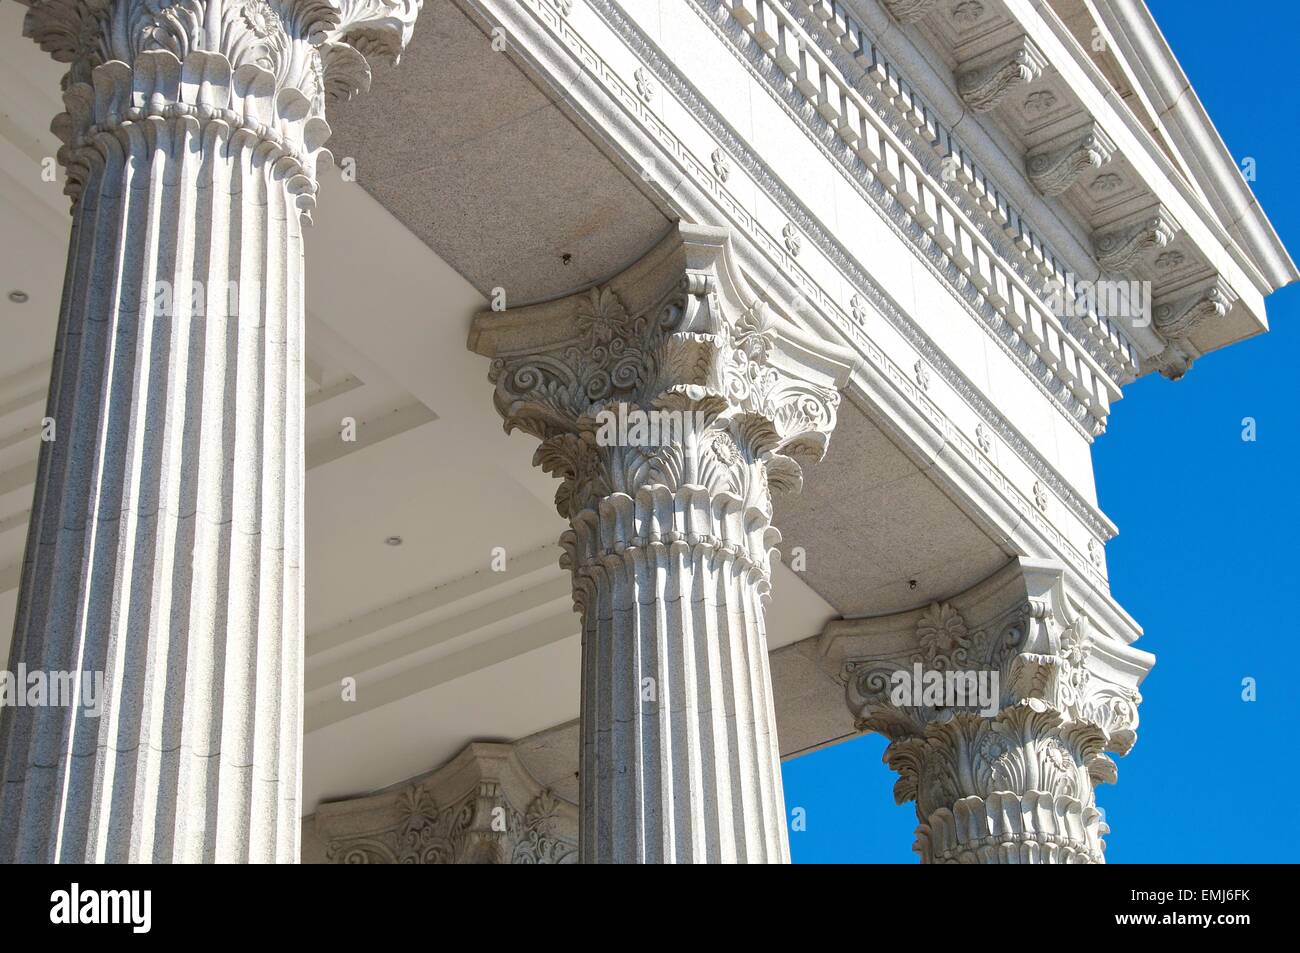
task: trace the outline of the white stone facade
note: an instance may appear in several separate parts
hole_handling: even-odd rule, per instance
[[[1155,659],[1132,645],[1142,631],[1110,595],[1104,547],[1117,530],[1096,504],[1090,449],[1127,384],[1151,372],[1178,379],[1204,354],[1267,329],[1264,298],[1299,276],[1142,4],[1109,0],[234,0],[33,0],[0,20],[11,115],[0,128],[6,251],[24,285],[4,315],[26,319],[0,364],[0,611],[14,615],[9,669],[102,675],[103,711],[90,718],[75,705],[5,706],[0,713],[0,860],[434,863],[785,862],[790,857],[779,760],[870,730],[887,736],[898,799],[916,801],[922,862],[1102,863],[1105,828],[1095,791],[1136,741],[1141,682]]]

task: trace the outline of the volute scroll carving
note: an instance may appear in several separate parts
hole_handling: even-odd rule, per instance
[[[1028,36],[1022,35],[959,66],[956,79],[958,93],[969,109],[977,113],[989,112],[1001,104],[1012,89],[1031,83],[1042,75],[1046,62],[1044,54]]]
[[[490,358],[494,400],[507,431],[519,429],[539,440],[534,462],[561,480],[555,504],[570,525],[560,539],[583,629],[580,788],[583,862],[787,862],[789,854],[766,646],[765,609],[771,590],[771,557],[780,534],[772,524],[774,491],[799,489],[803,467],[824,454],[852,362],[850,352],[807,334],[752,289],[738,268],[727,229],[682,224],[633,266],[606,283],[558,301],[477,316],[469,348]],[[689,687],[668,689],[685,670],[694,670]],[[702,646],[719,665],[699,665],[695,653]]]
[[[577,807],[539,784],[526,770],[510,745],[474,743],[441,768],[385,793],[325,804],[312,817],[327,862],[345,864],[569,864],[577,862]]]
[[[1140,683],[1152,658],[1099,629],[1067,593],[1065,570],[1052,564],[1021,560],[950,602],[882,619],[830,622],[822,639],[827,663],[845,685],[846,701],[860,730],[881,732],[890,742],[884,760],[900,774],[894,792],[897,803],[916,802],[919,825],[916,847],[924,862],[977,862],[1094,863],[1103,861],[1105,825],[1095,804],[1094,786],[1117,779],[1112,754],[1125,755],[1136,741]],[[982,694],[951,697],[951,685],[963,682]]]
[[[1110,161],[1116,150],[1115,144],[1097,124],[1091,123],[1084,127],[1059,136],[1030,152],[1026,158],[1027,172],[1032,183],[1043,194],[1049,196],[1061,195],[1070,189],[1087,171],[1099,168]]]
[[[57,61],[70,65],[63,82],[66,112],[55,119],[52,127],[64,144],[58,156],[69,172],[65,191],[76,201],[95,167],[120,161],[114,153],[138,151],[157,142],[177,154],[187,135],[211,147],[226,144],[251,149],[287,184],[300,210],[309,215],[314,203],[317,164],[330,133],[325,114],[327,102],[345,100],[370,88],[372,60],[396,61],[410,39],[423,0],[30,0],[23,30]]]
[[[623,543],[663,545],[708,543],[728,547],[764,581],[770,576],[769,554],[779,536],[771,524],[773,491],[799,489],[804,465],[821,459],[834,426],[847,365],[833,348],[811,340],[755,295],[733,264],[726,230],[684,224],[646,258],[612,281],[561,301],[477,318],[470,347],[494,357],[489,376],[506,431],[521,430],[540,440],[533,462],[562,481],[556,495],[557,510],[572,523],[575,560],[598,560],[612,545],[599,528],[606,516],[637,528]],[[610,421],[652,420],[663,428],[648,439],[605,439]]]
[[[1166,342],[1166,348],[1150,361],[1150,366],[1170,379],[1177,380],[1186,373],[1200,353],[1189,337],[1204,324],[1225,318],[1239,297],[1236,292],[1220,275],[1216,274],[1210,278],[1162,295],[1155,302],[1151,313],[1154,328]]]

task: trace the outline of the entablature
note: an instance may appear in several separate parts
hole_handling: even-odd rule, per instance
[[[977,114],[1002,146],[1021,157],[1024,175],[1048,204],[1046,210],[1091,239],[1092,267],[1074,257],[1074,269],[1060,275],[1061,257],[1044,246],[1044,270],[1050,284],[1066,288],[1066,301],[1079,298],[1069,290],[1076,281],[1103,279],[1142,288],[1141,308],[1122,306],[1120,323],[1139,354],[1137,374],[1157,371],[1177,378],[1196,356],[1267,329],[1262,298],[1287,280],[1257,264],[1258,249],[1245,247],[1211,206],[1199,181],[1159,127],[1135,113],[1102,66],[1117,75],[1124,69],[1112,51],[1116,34],[1084,7],[1066,2],[1029,4],[1023,0],[967,0],[921,3],[880,2],[893,20],[884,22],[875,0],[809,0],[805,4],[829,24],[857,13],[893,46],[904,44],[915,58],[938,64],[933,73],[963,103],[963,139],[972,139],[966,114]],[[1226,307],[1196,309],[1193,314],[1216,316],[1214,321],[1199,321],[1172,335],[1151,320],[1152,308],[1168,307],[1189,286],[1206,283],[1225,289]],[[894,64],[872,65],[884,84],[903,86]],[[964,159],[967,145],[950,136],[949,150]],[[1085,335],[1096,319],[1088,315],[1081,329]],[[936,89],[926,87],[924,96],[937,99]]]
[[[475,0],[488,30],[500,23],[511,36],[528,37],[527,57],[563,82],[573,66],[558,53],[562,49],[583,67],[578,81],[568,80],[572,108],[586,122],[602,131],[645,183],[686,221],[727,222],[737,235],[736,249],[747,275],[797,323],[828,340],[845,340],[872,370],[854,376],[850,391],[875,382],[868,401],[892,409],[897,401],[914,410],[931,458],[961,456],[979,506],[988,503],[1007,515],[1006,531],[1033,526],[1065,560],[1105,590],[1104,545],[1116,529],[1096,507],[1086,440],[1103,422],[1090,415],[1080,373],[1071,389],[1057,373],[1081,367],[1097,381],[1080,349],[1069,348],[1058,325],[1036,325],[1052,363],[1042,359],[919,227],[816,111],[800,109],[802,94],[730,13],[726,0],[689,0],[698,20],[675,27],[671,41],[657,34],[658,19],[635,5],[636,16],[615,0],[589,0],[561,16],[548,0]],[[735,64],[719,62],[713,73],[735,81],[726,70],[744,71],[754,83],[753,120],[765,122],[762,138],[752,142],[718,110],[729,102],[709,75],[684,76],[657,41],[713,52],[720,48],[734,55]],[[968,224],[961,233],[974,259],[990,267],[993,255]],[[833,203],[827,201],[827,171],[836,178]]]
[[[926,251],[937,248],[959,275],[961,288],[972,292],[987,324],[1010,329],[1019,349],[1031,364],[1041,363],[1067,396],[1065,412],[1083,423],[1089,436],[1103,432],[1110,403],[1120,397],[1119,385],[1137,374],[1140,359],[1123,329],[1088,310],[1077,320],[1052,311],[1052,278],[1065,284],[1071,275],[1024,223],[1010,202],[975,164],[954,147],[952,135],[941,119],[886,61],[864,27],[836,0],[793,0],[789,9],[773,0],[722,0],[721,4],[826,122],[884,192],[897,204]],[[971,83],[994,82],[974,75],[988,64],[974,65]],[[1032,53],[1026,53],[1028,73],[1039,68]],[[1069,407],[1077,401],[1081,416]]]

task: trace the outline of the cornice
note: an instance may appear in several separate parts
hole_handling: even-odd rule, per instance
[[[1041,302],[1048,286],[1071,288],[1077,278],[1092,278],[1085,270],[1073,267],[1036,231],[1002,186],[973,158],[970,150],[927,98],[909,83],[883,54],[872,31],[850,15],[839,0],[795,0],[813,16],[802,23],[845,78],[853,79],[855,88],[931,177],[931,185],[957,204],[966,217],[995,250],[1000,260],[1025,282],[1031,296]],[[1140,367],[1128,329],[1103,316],[1092,313],[1083,319],[1071,316],[1060,318],[1063,327],[1113,380],[1121,384],[1131,381]]]
[[[610,0],[589,0],[588,5],[652,72],[665,91],[671,93],[775,203],[859,290],[859,300],[865,299],[921,354],[932,372],[946,382],[997,437],[1046,485],[1097,540],[1105,542],[1116,534],[1116,527],[1092,504],[1080,496],[1060,474],[949,360],[921,328],[884,293],[860,263],[827,233],[688,81],[680,75],[632,21]],[[841,332],[861,350],[867,337],[834,297],[821,290],[816,303],[837,315]],[[1037,512],[1011,480],[985,455],[978,466],[991,467],[998,473],[995,482],[1003,491],[1021,498],[1020,513]],[[1104,590],[1104,575],[1085,557],[1077,557],[1081,572],[1092,572]],[[772,249],[782,246],[778,238],[758,234],[758,246]],[[726,192],[725,183],[715,174],[709,192],[717,196]],[[938,412],[931,401],[925,401],[919,416],[930,419]],[[722,30],[703,10],[691,4],[699,16],[716,32]],[[714,165],[695,161],[687,165],[703,174]],[[878,185],[872,201],[878,206],[888,195]],[[724,211],[739,207],[731,196],[719,203]],[[793,285],[807,288],[811,280],[795,274]],[[788,273],[799,269],[787,255],[782,265]],[[888,376],[896,383],[908,376],[896,368]],[[866,352],[887,363],[888,359],[872,345]],[[798,118],[789,103],[777,98],[790,116]],[[959,427],[947,421],[948,434],[962,433]],[[753,66],[732,46],[734,54],[753,71]],[[657,127],[653,136],[661,142],[666,132]],[[824,155],[831,156],[825,144],[814,138]],[[903,237],[893,219],[885,218],[886,223]],[[564,31],[576,41],[577,36],[567,24]],[[617,98],[631,103],[629,91]],[[530,0],[543,10],[543,0]],[[596,55],[586,50],[584,61]],[[967,435],[963,444],[975,446]],[[935,272],[932,261],[921,259]],[[1031,378],[1041,391],[1044,385]],[[861,184],[853,180],[865,198]]]
[[[1095,0],[1095,8],[1110,27],[1113,41],[1125,48],[1127,65],[1143,79],[1143,91],[1153,98],[1158,114],[1182,136],[1177,145],[1184,158],[1192,164],[1198,174],[1197,184],[1208,192],[1222,219],[1220,230],[1235,234],[1239,243],[1224,235],[1224,247],[1238,245],[1254,265],[1250,270],[1264,280],[1260,288],[1264,295],[1300,279],[1300,273],[1227,149],[1145,3],[1133,3],[1122,0]],[[1191,202],[1195,198],[1181,183],[1181,178],[1152,140],[1149,147],[1154,159],[1169,167],[1170,175]],[[1134,124],[1150,141],[1150,135]]]
[[[1107,591],[1103,559],[1083,553],[1026,495],[1022,478],[1003,470],[996,457],[998,442],[1044,483],[1091,534],[1087,552],[1101,554],[1101,542],[1114,537],[1117,528],[1090,502],[1082,497],[951,363],[918,326],[881,291],[855,260],[811,219],[805,234],[858,292],[858,308],[870,307],[908,342],[980,422],[972,438],[911,382],[911,373],[897,366],[845,309],[847,305],[810,276],[785,248],[779,237],[765,229],[727,187],[735,166],[742,167],[779,208],[799,225],[802,207],[691,84],[680,75],[618,5],[607,0],[590,0],[586,5],[659,83],[661,95],[670,96],[723,147],[709,147],[698,157],[633,90],[629,76],[613,69],[549,0],[461,0],[485,28],[503,24],[512,36],[528,38],[512,48],[544,81],[560,83],[577,118],[604,129],[611,148],[631,162],[655,156],[680,175],[669,197],[653,191],[667,214],[681,215],[692,221],[729,221],[746,239],[739,248],[748,274],[761,276],[766,291],[794,307],[801,322],[829,339],[844,338],[862,355],[861,369],[873,383],[870,399],[903,415],[914,428],[932,427],[951,448],[941,465],[961,492],[991,508],[1000,533],[1025,531],[1024,544],[1031,549],[1044,545],[1062,556],[1102,595]],[[865,395],[857,369],[847,396]]]
[[[1040,297],[1033,288],[1016,286],[1013,294],[1001,295],[1006,278],[988,275],[983,246],[965,261],[950,253],[957,241],[944,245],[943,231],[924,221],[926,211],[907,189],[914,181],[897,166],[892,145],[877,144],[888,158],[868,167],[863,162],[865,147],[854,149],[846,144],[843,128],[827,120],[822,112],[809,113],[808,100],[798,85],[788,86],[778,60],[750,41],[749,35],[718,0],[702,0],[716,15],[711,18],[697,0],[687,1],[778,104],[860,195],[879,212],[885,222],[984,328],[1040,390],[1088,440],[1102,431],[1109,400],[1120,393],[1109,373],[1082,350],[1074,355],[1095,380],[1082,389],[1097,388],[1086,403],[1076,396],[1077,381],[1068,382],[1059,376],[1071,362],[1043,356],[1058,338],[1063,346],[1066,335],[1054,330],[1048,335],[1040,333],[1048,312],[1031,303]],[[979,233],[984,242],[989,239],[965,217],[954,227]],[[809,213],[801,206],[791,213],[811,222]],[[770,171],[759,163],[767,180],[772,178]],[[1027,326],[1037,333],[1022,334],[1020,328]],[[819,224],[804,228],[824,231]],[[769,194],[777,201],[777,193],[769,188]]]
[[[1238,216],[1253,213],[1268,226],[1220,142],[1216,160],[1229,163],[1218,170],[1242,201],[1228,207],[1216,193],[1207,201],[1196,186],[1216,189],[1200,177],[1198,150],[1181,149],[1188,124],[1212,131],[1185,80],[1141,4],[1123,4],[1123,15],[1147,20],[1149,36],[1167,58],[1137,62],[1127,32],[1095,9],[1086,18],[1099,24],[1109,46],[1104,54],[1084,50],[1087,38],[1065,12],[1039,0],[999,0],[939,5],[903,29],[871,0],[800,0],[808,8],[852,8],[913,55],[957,65],[943,84],[960,83],[966,63],[988,58],[1008,36],[1027,36],[1049,63],[1027,93],[1008,98],[996,108],[997,140],[1003,149],[1018,142],[1034,153],[1063,127],[1087,119],[1107,129],[1122,160],[1107,174],[1090,173],[1067,183],[1047,179],[1048,191],[1058,185],[1071,194],[1066,209],[1092,233],[1107,232],[1115,219],[1143,206],[1163,204],[1181,219],[1186,231],[1177,246],[1191,263],[1186,272],[1215,272],[1244,292],[1242,305],[1232,310],[1230,331],[1197,339],[1202,346],[1218,347],[1266,329],[1262,296],[1270,291],[1244,245],[1233,240]],[[1111,57],[1131,73],[1136,93],[1152,97],[1142,101],[1160,128],[1147,130],[1148,117],[1140,121],[1092,59],[1099,54]],[[1114,257],[1100,262],[1111,278],[1150,281],[1158,298],[1186,276],[1144,266],[1139,256],[1124,265],[1132,270],[1117,275]],[[1174,345],[1153,326],[1128,315],[1130,335],[1141,354],[1140,374],[1159,365],[1152,358]],[[1162,71],[1169,63],[1179,79],[1166,98],[1152,92],[1153,80],[1144,70]],[[1175,162],[1155,140],[1162,133],[1178,152]],[[1071,281],[1055,277],[1052,284],[1069,287]],[[1200,122],[1182,115],[1192,111],[1199,113]],[[1088,161],[1078,153],[1076,163]]]

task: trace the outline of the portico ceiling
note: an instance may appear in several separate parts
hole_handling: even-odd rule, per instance
[[[495,42],[448,0],[427,2],[412,42],[398,68],[377,72],[370,95],[332,110],[330,148],[340,164],[354,160],[357,182],[412,232],[484,294],[503,287],[509,307],[556,297],[620,272],[667,232],[672,214],[655,206],[637,177],[622,170],[566,114],[553,90],[537,87],[508,54],[502,39]]]

